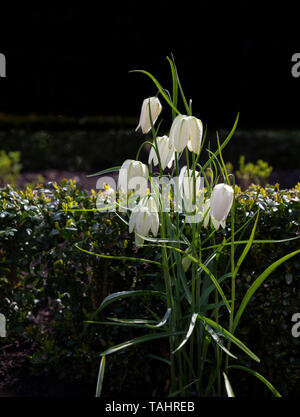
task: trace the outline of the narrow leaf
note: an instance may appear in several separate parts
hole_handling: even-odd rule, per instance
[[[281,395],[274,387],[269,381],[260,374],[246,367],[241,366],[237,365],[232,365],[227,368],[229,368],[242,370],[247,372],[254,376],[264,383],[268,388],[274,395],[276,397],[282,397]]]
[[[126,260],[146,263],[153,264],[161,266],[162,265],[158,262],[142,258],[129,257],[119,256],[114,256],[106,255],[95,253],[89,251],[79,247],[78,244],[75,244],[74,246],[81,251],[88,254],[103,258],[107,259]]]
[[[168,320],[172,309],[170,308],[168,308],[164,316],[161,321],[157,324],[155,325],[150,324],[146,324],[146,327],[151,328],[159,328],[165,325]]]
[[[100,364],[98,376],[96,390],[96,397],[100,397],[102,389],[104,376],[105,367],[106,357],[104,356],[102,356]]]
[[[137,290],[133,291],[123,291],[111,294],[104,299],[100,305],[97,310],[97,314],[114,301],[126,298],[136,296],[157,296],[161,298],[165,299],[166,295],[162,292],[151,290]]]
[[[107,174],[107,173],[119,171],[119,170],[121,167],[122,166],[118,166],[110,168],[109,168],[98,172],[93,174],[88,175],[87,178],[88,178],[101,175]]]
[[[217,157],[220,152],[220,150],[224,150],[223,149],[227,144],[233,135],[236,129],[238,123],[239,117],[239,112],[238,114],[233,127],[231,131],[218,150],[215,152],[213,156],[209,158],[202,168],[203,172],[207,168],[215,157]]]
[[[227,308],[230,314],[231,309],[228,301],[224,293],[217,280],[209,269],[202,263],[199,260],[180,249],[175,247],[165,245],[165,248],[171,249],[182,254],[186,257],[190,259],[191,259],[192,262],[197,263],[210,278],[213,282],[218,291],[226,305]]]
[[[233,278],[235,278],[241,265],[245,258],[251,247],[253,242],[256,229],[259,217],[259,212],[258,212],[255,223],[252,230],[250,237],[236,265],[236,267],[233,274]]]
[[[122,343],[114,346],[108,349],[101,354],[102,355],[108,355],[116,352],[129,347],[134,346],[138,344],[163,338],[181,335],[185,332],[171,332],[169,333],[164,333],[147,335],[136,338]]]
[[[153,75],[148,72],[144,70],[133,70],[129,72],[139,72],[144,74],[148,76],[154,83],[158,89],[160,93],[166,101],[177,114],[181,114],[180,113],[169,98],[167,94],[165,93],[163,88]]]
[[[146,329],[146,325],[144,324],[138,324],[133,322],[119,321],[110,321],[104,322],[106,321],[100,321],[88,320],[83,322],[86,324],[96,324],[108,326],[119,326],[137,328],[141,328]]]
[[[214,321],[208,318],[198,315],[198,319],[208,324],[213,328],[221,335],[226,339],[233,343],[246,353],[249,356],[253,359],[258,362],[260,362],[260,360],[250,349],[245,346],[245,344],[238,339],[232,334],[217,323]]]
[[[233,324],[233,332],[234,332],[245,309],[248,303],[254,294],[257,290],[274,270],[278,267],[283,263],[291,258],[296,255],[300,253],[300,249],[296,251],[291,253],[281,258],[272,264],[261,274],[258,277],[247,291],[245,295],[235,316]]]
[[[190,337],[194,329],[195,325],[197,321],[198,313],[193,313],[192,317],[191,318],[189,328],[185,337],[178,347],[171,353],[174,354],[184,346]]]
[[[217,333],[208,325],[206,323],[205,327],[206,329],[213,339],[224,352],[230,356],[235,359],[237,359],[237,357],[232,354],[224,345],[221,339]]]
[[[170,366],[171,365],[171,361],[170,361],[166,359],[153,354],[148,354],[147,356],[148,358],[158,360],[164,363],[165,363]]]

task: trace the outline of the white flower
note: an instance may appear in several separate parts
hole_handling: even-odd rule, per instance
[[[225,229],[226,219],[230,211],[233,201],[234,193],[233,188],[228,185],[221,183],[223,184],[217,184],[212,191],[211,198],[205,202],[204,213],[208,210],[209,206],[209,211],[206,216],[204,220],[204,227],[207,227],[209,220],[209,216],[211,219],[214,227],[217,231],[221,225]]]
[[[195,117],[191,116],[182,115],[178,115],[174,120],[171,127],[169,136],[171,141],[174,145],[176,151],[181,153],[187,145],[190,151],[198,154],[200,151],[201,144],[203,133],[203,125],[201,121]]]
[[[185,212],[188,213],[185,220],[189,223],[197,223],[201,221],[202,217],[201,211],[202,207],[204,192],[203,194],[204,184],[204,179],[200,176],[200,172],[198,171],[193,172],[193,170],[187,170],[187,166],[185,166],[181,169],[178,181],[178,187],[179,199],[183,199]],[[182,210],[181,201],[180,202],[177,197],[175,201],[177,208],[181,211]]]
[[[151,125],[149,111],[149,103],[150,105],[150,109],[152,121],[153,125],[154,125],[158,117],[162,110],[162,106],[158,98],[156,97],[151,97],[144,100],[142,106],[139,123],[136,129],[136,132],[140,127],[145,135],[147,133],[151,130]]]
[[[195,197],[196,197],[200,195],[201,189],[203,189],[203,179],[200,175],[199,171],[195,171],[195,179],[193,174],[193,170],[187,170],[187,166],[185,166],[181,169],[179,177],[179,188],[181,195],[185,200],[185,201],[189,201],[192,202],[194,196]],[[194,195],[194,181],[195,183],[195,189],[196,195]]]
[[[151,230],[153,236],[157,236],[159,228],[159,218],[157,206],[154,198],[147,196],[140,200],[140,201],[136,207],[132,211],[129,222],[129,232],[131,233],[135,230],[135,238],[136,246],[142,246],[144,241],[143,236],[146,237]]]
[[[149,171],[147,165],[143,164],[142,162],[128,159],[124,162],[121,167],[119,171],[118,185],[118,189],[128,195],[130,189],[135,189],[138,184],[140,188],[138,193],[141,195],[145,195],[146,193],[148,183]]]
[[[161,137],[157,137],[157,144],[162,170],[164,170],[168,165],[168,168],[171,168],[173,162],[175,157],[175,152],[174,147],[167,135]],[[155,150],[153,146],[152,145],[149,155],[148,163],[151,164],[152,161],[154,166],[155,166],[159,164],[158,158]]]

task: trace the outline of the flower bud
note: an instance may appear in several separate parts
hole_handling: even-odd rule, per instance
[[[190,151],[198,154],[200,151],[201,144],[203,133],[203,126],[202,121],[192,116],[178,115],[174,120],[171,127],[170,132],[170,140],[174,145],[176,152],[182,152],[187,145]]]
[[[136,129],[136,132],[140,127],[145,135],[147,133],[151,130],[151,125],[149,111],[149,106],[150,104],[150,109],[152,121],[153,125],[154,125],[158,117],[162,110],[162,107],[160,102],[158,98],[156,97],[151,97],[144,100],[142,106],[139,123]]]
[[[167,135],[162,137],[157,137],[157,144],[162,170],[164,170],[168,165],[168,168],[171,168],[173,162],[175,157],[175,152],[174,147]],[[150,165],[152,161],[154,166],[155,166],[159,164],[158,158],[154,147],[152,146],[151,150],[149,154],[149,158],[148,162]]]

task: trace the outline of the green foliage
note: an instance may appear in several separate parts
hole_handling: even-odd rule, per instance
[[[273,168],[266,162],[260,159],[255,164],[251,162],[245,163],[245,155],[241,155],[239,162],[239,170],[236,171],[236,175],[239,181],[240,186],[244,189],[250,186],[251,182],[256,184],[265,186],[267,183],[273,170]]]
[[[106,321],[115,317],[138,318],[153,318],[149,310],[157,314],[157,323],[166,313],[164,302],[157,297],[153,300],[146,292],[163,290],[158,265],[131,261],[106,259],[86,254],[74,246],[78,245],[88,251],[113,256],[150,259],[160,262],[160,251],[152,247],[134,248],[127,226],[112,213],[86,210],[95,208],[97,193],[84,191],[72,181],[49,185],[20,192],[10,186],[0,190],[0,271],[1,311],[7,318],[8,339],[0,339],[1,346],[16,346],[22,340],[30,344],[31,354],[27,365],[33,375],[51,375],[64,381],[79,381],[88,383],[93,397],[99,369],[100,354],[118,344],[141,336],[140,329],[123,326],[107,326],[84,323],[90,320]],[[296,396],[299,391],[300,341],[291,336],[292,314],[299,312],[300,288],[300,257],[295,257],[276,269],[252,299],[236,330],[235,336],[256,352],[261,360],[259,364],[248,362],[255,372],[264,375],[282,395]],[[300,234],[300,183],[291,191],[281,191],[275,187],[252,186],[245,192],[237,191],[235,228],[237,229],[260,209],[260,220],[257,225],[254,242],[237,276],[236,286],[237,308],[252,283],[272,262],[299,248],[299,240],[268,244],[255,242],[268,239],[276,240],[293,238]],[[168,370],[168,365],[156,361],[155,356],[167,361],[168,345],[161,338],[158,343],[141,343],[125,354],[121,351],[107,357],[103,395],[152,395],[154,387],[163,397]],[[271,394],[253,379],[236,369],[229,369],[227,375],[237,396],[267,396]],[[93,314],[107,295],[122,291],[140,291],[134,301],[126,296],[119,303],[112,303],[95,318]],[[220,308],[220,324],[226,326],[227,317]],[[238,245],[236,251],[237,260],[243,251],[244,245]],[[224,266],[228,263],[229,250],[222,254]],[[244,354],[233,346],[232,353],[242,358]],[[231,235],[225,228],[220,234],[220,239]],[[215,303],[213,291],[206,303]],[[10,371],[1,378],[7,380]],[[0,363],[4,363],[4,358],[0,355]],[[203,240],[207,231],[203,228]],[[146,357],[151,351],[152,359]],[[189,235],[188,225],[185,234]],[[224,279],[224,292],[227,285]]]
[[[20,152],[16,151],[14,152],[12,151],[7,153],[5,150],[0,150],[0,185],[4,185],[8,183],[13,184],[17,184],[18,179],[20,171],[22,167],[20,163]]]
[[[30,172],[53,168],[58,169],[79,170],[93,172],[101,167],[105,168],[122,163],[126,159],[135,155],[140,143],[140,136],[134,132],[139,119],[135,117],[111,116],[90,116],[80,118],[63,116],[59,117],[30,115],[26,116],[13,116],[0,114],[0,148],[9,152],[17,150],[21,152],[22,157],[23,169]],[[230,161],[235,167],[239,167],[239,156],[246,153],[248,161],[256,161],[258,148],[261,158],[278,169],[299,169],[298,153],[294,151],[299,147],[300,131],[252,130],[245,130],[239,129],[235,133],[235,137],[230,146],[225,149],[223,155],[225,161]],[[208,137],[211,142],[211,147],[215,148],[214,140],[215,130],[208,130]],[[168,129],[166,129],[167,115],[165,115],[162,124],[162,134],[168,134]],[[220,136],[226,136],[227,131],[220,129]],[[101,151],[105,148],[105,152]]]

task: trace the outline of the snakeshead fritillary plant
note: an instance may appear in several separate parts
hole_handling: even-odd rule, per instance
[[[277,390],[260,374],[249,367],[249,362],[258,363],[262,360],[235,335],[240,320],[249,301],[266,279],[279,265],[298,254],[300,250],[287,254],[257,275],[238,306],[235,298],[236,280],[240,269],[253,244],[280,242],[278,241],[255,241],[255,233],[259,218],[259,211],[242,226],[235,230],[235,197],[236,189],[234,175],[228,175],[221,152],[233,136],[238,122],[238,116],[229,135],[221,142],[217,134],[217,149],[213,152],[205,147],[207,132],[199,118],[192,115],[191,101],[186,100],[178,75],[174,59],[167,58],[170,65],[173,88],[171,94],[148,72],[142,70],[132,71],[142,73],[150,77],[157,89],[157,96],[144,99],[137,129],[142,135],[151,132],[152,140],[142,143],[134,160],[126,160],[121,167],[116,167],[92,175],[102,175],[119,170],[118,186],[105,186],[105,190],[97,204],[97,209],[114,211],[118,217],[128,224],[129,232],[134,233],[136,246],[148,245],[157,247],[161,252],[161,262],[138,258],[114,258],[137,262],[148,262],[161,269],[159,275],[164,282],[164,291],[144,290],[125,291],[112,294],[106,297],[88,323],[139,327],[143,333],[137,338],[123,342],[102,352],[96,392],[96,396],[100,396],[102,387],[107,357],[115,352],[146,342],[167,338],[169,345],[168,359],[154,356],[170,366],[170,396],[234,396],[234,389],[230,383],[230,374],[238,369],[249,373],[270,389],[274,396],[280,396]],[[94,321],[96,315],[112,303],[127,298],[146,297],[155,297],[165,304],[165,314],[159,319],[153,313],[153,319],[143,318],[130,319],[121,317],[114,317],[106,322]],[[172,115],[172,122],[168,136],[158,136],[159,127],[154,126],[163,110],[159,96],[169,108]],[[151,146],[147,165],[138,160],[141,150],[146,145]],[[199,164],[199,155],[205,155],[206,163]],[[184,113],[180,112],[178,103],[182,98]],[[230,252],[229,262],[222,254]],[[105,258],[106,254],[92,254]],[[228,234],[221,233],[226,227]]]

